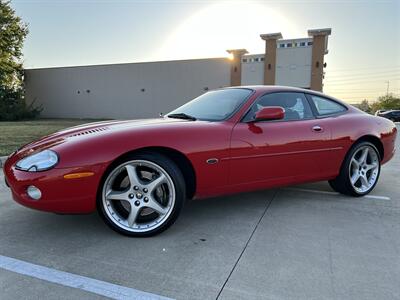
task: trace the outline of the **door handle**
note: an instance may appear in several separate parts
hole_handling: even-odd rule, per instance
[[[312,127],[312,130],[316,132],[321,132],[322,131],[322,127],[318,125],[316,125]]]

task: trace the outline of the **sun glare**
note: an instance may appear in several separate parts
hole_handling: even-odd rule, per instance
[[[258,34],[265,33],[282,32],[284,38],[301,37],[304,33],[297,29],[295,25],[280,13],[263,4],[239,2],[232,3],[222,2],[223,3],[212,4],[199,11],[182,22],[182,23],[164,42],[156,54],[159,58],[168,59],[199,58],[212,57],[216,56],[221,57],[227,56],[226,49],[245,48],[251,53],[262,53],[264,50],[264,44]]]

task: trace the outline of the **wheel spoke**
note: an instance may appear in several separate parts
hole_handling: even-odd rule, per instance
[[[362,150],[362,153],[358,161],[359,163],[360,164],[365,163],[367,162],[367,158],[369,150],[370,149],[366,148]]]
[[[154,210],[158,213],[162,215],[166,214],[167,212],[167,208],[162,207],[153,197],[150,197],[149,202],[144,206],[150,208]]]
[[[360,175],[358,172],[354,174],[353,175],[351,178],[351,182],[353,185],[357,182],[360,177]]]
[[[146,186],[150,193],[152,193],[158,186],[166,181],[166,176],[164,174],[160,174],[160,176],[159,177],[155,179]]]
[[[126,165],[125,168],[128,174],[128,176],[131,186],[142,183],[138,176],[137,174],[136,167],[131,165]]]
[[[353,157],[351,161],[351,164],[355,166],[354,167],[358,169],[360,165],[360,163]]]
[[[136,223],[137,217],[139,214],[139,207],[136,206],[131,204],[131,209],[127,220],[129,227],[133,227],[135,224]]]
[[[371,164],[367,164],[366,167],[365,171],[372,170],[370,169],[374,169],[379,165],[377,163],[373,163]]]
[[[361,182],[363,186],[367,188],[369,187],[369,183],[367,178],[366,175],[362,175],[364,176],[360,176]]]
[[[106,198],[108,200],[114,200],[125,201],[129,201],[128,192],[120,192],[111,190],[107,193]]]

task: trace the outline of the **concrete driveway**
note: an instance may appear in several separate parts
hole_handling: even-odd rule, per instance
[[[380,180],[371,197],[351,198],[335,194],[325,182],[190,202],[175,225],[159,236],[145,239],[126,238],[115,233],[106,227],[97,215],[65,216],[34,211],[14,204],[0,174],[0,299],[37,299],[41,298],[62,299],[129,298],[156,299],[160,296],[181,299],[400,299],[400,156],[399,151],[393,161],[383,167]]]

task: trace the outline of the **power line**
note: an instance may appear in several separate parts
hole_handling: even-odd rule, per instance
[[[357,96],[345,97],[341,97],[341,99],[345,99],[347,100],[354,99],[352,100],[362,99],[360,100],[367,99],[372,99],[370,98],[376,99],[382,96],[386,96],[383,92],[381,95],[371,96]]]
[[[345,91],[364,92],[385,91],[387,87],[387,83],[383,81],[382,82],[379,86],[375,86],[375,88],[373,89],[364,89],[361,87],[365,84],[363,83],[354,83],[348,84],[342,83],[344,84],[334,83],[330,84],[324,83],[323,87],[328,90],[333,91]],[[394,83],[392,86],[392,79],[391,81],[391,89],[389,90],[398,90],[399,88]],[[368,86],[368,83],[365,83],[366,86]],[[351,88],[354,86],[356,88]]]
[[[384,88],[385,87],[381,87],[373,89],[360,89],[348,88],[346,89],[330,88],[327,86],[326,85],[326,89],[331,91],[338,92],[372,92],[378,92],[383,90]],[[392,91],[395,90],[400,90],[400,89],[391,89]]]
[[[380,79],[367,79],[361,80],[352,80],[334,81],[324,81],[324,84],[335,85],[350,85],[358,83],[365,83],[372,82],[376,82]],[[399,78],[385,78],[388,79],[391,81],[396,81],[400,80],[400,76]]]
[[[400,76],[400,71],[399,73],[390,75],[375,75],[361,76],[357,76],[346,78],[338,79],[340,78],[334,79],[326,78],[324,79],[330,82],[352,81],[354,80],[373,79],[381,79],[386,81],[391,78],[398,77]]]
[[[327,77],[337,78],[348,77],[368,76],[379,75],[383,75],[395,73],[399,73],[400,71],[400,67],[399,69],[387,71],[379,72],[369,72],[367,73],[365,72],[357,74],[349,74],[347,73],[343,75],[336,75],[338,74],[331,75],[330,72],[328,72],[324,75]]]
[[[350,99],[348,98],[356,99],[375,98],[377,98],[381,96],[387,96],[385,89],[380,92],[372,93],[363,93],[356,95],[358,94],[346,93],[342,93],[328,92],[329,95],[335,96],[339,98]],[[396,91],[391,90],[390,89],[388,94],[400,95],[400,90]]]
[[[384,90],[380,90],[382,91],[368,92],[356,92],[352,91],[346,92],[345,91],[339,92],[333,91],[329,93],[331,94],[348,95],[363,95],[367,94],[369,95],[380,94],[384,94],[387,92]],[[389,93],[394,91],[390,91],[389,89]]]
[[[354,89],[350,88],[344,89],[340,89],[325,87],[328,90],[335,92],[353,92],[357,93],[364,92],[366,93],[371,92],[379,92],[386,91],[386,86],[381,85],[383,86],[382,87],[373,89]],[[400,91],[400,88],[396,88],[394,87],[390,89],[388,90],[390,91]]]
[[[369,66],[371,67],[355,68],[350,68],[340,69],[342,68],[336,69],[332,69],[328,68],[329,72],[335,72],[348,71],[352,72],[350,71],[368,70],[378,70],[389,69],[400,68],[400,65],[394,65],[390,66],[380,67],[375,67]]]

